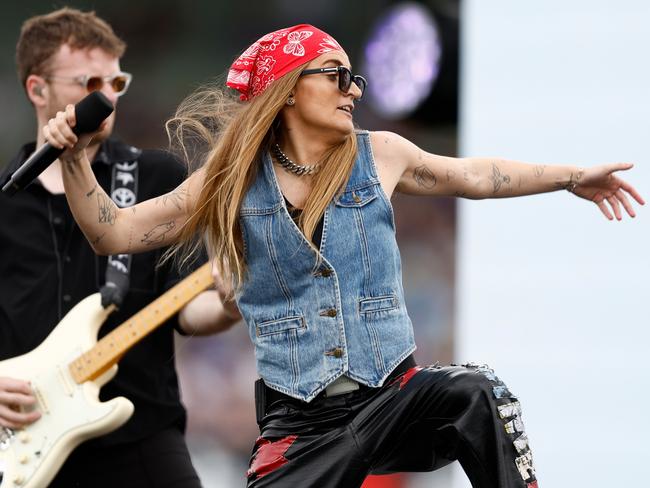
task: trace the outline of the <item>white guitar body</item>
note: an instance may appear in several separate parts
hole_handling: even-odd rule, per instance
[[[117,373],[117,364],[95,380],[77,384],[73,379],[68,367],[71,362],[96,344],[98,330],[112,310],[101,307],[99,292],[83,300],[68,313],[43,343],[29,353],[0,362],[0,376],[30,381],[37,401],[36,407],[41,413],[41,418],[32,424],[16,431],[0,427],[0,488],[46,488],[73,449],[85,440],[102,435],[116,429],[126,422],[133,413],[133,404],[125,398],[118,397],[106,402],[99,402],[99,389]]]

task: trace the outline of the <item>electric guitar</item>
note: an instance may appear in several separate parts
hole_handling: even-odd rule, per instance
[[[30,381],[36,403],[31,409],[38,409],[42,415],[39,420],[19,430],[0,427],[0,488],[43,488],[48,485],[71,452],[83,441],[111,432],[125,423],[133,413],[133,404],[122,396],[103,402],[99,401],[99,389],[116,374],[118,361],[129,349],[173,315],[194,297],[213,284],[210,267],[207,263],[98,341],[97,336],[100,327],[114,308],[102,308],[99,292],[87,297],[70,310],[43,343],[29,353],[0,362],[0,376],[10,377]]]

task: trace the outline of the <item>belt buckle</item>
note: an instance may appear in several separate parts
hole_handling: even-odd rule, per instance
[[[359,389],[359,383],[353,380],[346,376],[341,376],[325,388],[325,397],[331,397],[355,391]]]

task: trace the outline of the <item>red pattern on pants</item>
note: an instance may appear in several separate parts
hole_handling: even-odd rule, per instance
[[[274,442],[267,440],[262,437],[258,437],[255,444],[255,452],[252,459],[250,468],[247,472],[247,477],[253,477],[260,478],[270,473],[279,468],[288,462],[284,455],[291,445],[294,443],[298,436],[292,435],[283,438]]]

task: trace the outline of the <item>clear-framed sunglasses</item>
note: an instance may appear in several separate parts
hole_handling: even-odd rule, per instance
[[[117,96],[122,96],[127,91],[132,79],[132,74],[125,72],[121,72],[113,75],[103,76],[97,76],[81,75],[73,77],[53,76],[43,77],[49,81],[69,81],[83,86],[89,93],[101,90],[106,82],[109,84]]]
[[[357,75],[353,75],[351,71],[346,67],[342,66],[336,67],[308,69],[302,71],[301,76],[316,74],[332,74],[336,73],[338,76],[338,89],[344,93],[348,93],[352,83],[355,83],[362,93],[357,100],[361,100],[367,86],[367,81],[363,76]]]

